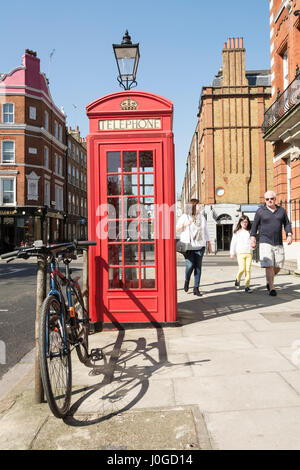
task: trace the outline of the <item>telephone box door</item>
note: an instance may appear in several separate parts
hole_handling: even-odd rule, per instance
[[[162,182],[162,148],[160,143],[129,143],[100,146],[100,200],[107,202],[107,234],[101,242],[101,251],[100,255],[103,263],[101,287],[103,302],[104,322],[138,322],[165,321],[164,314],[164,300],[163,289],[159,289],[159,285],[163,285],[164,275],[164,244],[159,235],[159,205],[163,202],[161,198],[163,193]]]

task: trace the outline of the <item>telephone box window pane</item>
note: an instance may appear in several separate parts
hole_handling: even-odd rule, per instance
[[[137,218],[138,216],[138,199],[134,197],[124,197],[123,200],[123,204],[124,204],[123,208],[124,212],[124,218],[132,219],[133,218]]]
[[[140,198],[140,217],[143,218],[153,218],[154,216],[154,198],[144,197],[146,198]]]
[[[143,195],[152,195],[154,194],[153,179],[153,174],[141,174],[140,177],[140,194]]]
[[[135,151],[124,151],[123,154],[123,172],[137,172],[137,152]]]
[[[139,263],[139,257],[138,248],[138,244],[125,244],[124,247],[124,265],[128,266],[133,265],[138,265]]]
[[[147,241],[154,240],[154,222],[153,220],[151,221],[141,221],[140,224],[140,230],[141,238],[143,241]]]
[[[139,231],[138,230],[138,220],[131,220],[133,221],[129,221],[125,222],[125,237],[127,241],[134,241],[138,240]]]
[[[120,204],[121,199],[119,198],[108,198],[108,205],[107,209],[108,213],[108,219],[119,219],[121,215],[121,211]]]
[[[107,187],[107,194],[110,195],[121,195],[121,176],[115,175],[110,175],[106,178],[108,178]]]
[[[154,265],[155,263],[155,245],[153,244],[141,244],[141,265]]]
[[[136,195],[138,194],[138,190],[137,175],[131,175],[125,174],[124,176],[123,174],[124,193],[124,195]]]
[[[108,221],[108,240],[111,241],[117,241],[122,239],[122,234],[121,232],[122,226],[121,222],[117,221],[111,221],[113,222]]]
[[[109,265],[113,265],[115,266],[122,265],[122,245],[109,245],[108,248],[108,261]]]
[[[109,268],[109,288],[112,289],[121,288],[123,287],[122,278],[122,269],[116,268]]]
[[[125,268],[125,280],[124,282],[125,288],[129,289],[132,288],[139,288],[139,268]]]
[[[110,173],[120,173],[121,171],[121,152],[107,152],[107,172]]]
[[[142,268],[141,271],[141,288],[155,288],[155,268]]]
[[[140,171],[145,172],[153,172],[153,152],[151,151],[143,151],[139,153],[139,163]]]

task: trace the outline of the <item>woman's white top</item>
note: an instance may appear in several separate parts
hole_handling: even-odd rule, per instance
[[[177,232],[181,226],[187,225],[181,233],[180,237],[180,241],[184,243],[190,243],[193,248],[199,247],[199,249],[206,246],[206,242],[210,241],[210,238],[207,227],[207,222],[204,216],[201,213],[201,233],[200,237],[198,235],[196,241],[194,238],[195,234],[197,234],[198,230],[197,226],[194,222],[192,217],[184,213],[180,217],[177,223],[176,228]],[[199,242],[199,237],[201,240]]]
[[[231,241],[230,250],[230,255],[233,255],[241,253],[252,253],[253,250],[251,246],[250,233],[248,230],[240,229],[238,232],[234,233]]]

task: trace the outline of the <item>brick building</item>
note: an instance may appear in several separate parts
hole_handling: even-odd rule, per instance
[[[66,208],[67,212],[66,223],[66,236],[69,240],[76,239],[87,239],[87,159],[86,140],[80,137],[79,127],[77,126],[74,130],[68,127],[67,132],[67,144],[68,148],[67,157],[67,165],[68,173],[66,185]]]
[[[188,166],[182,193],[182,199],[185,203],[194,195],[199,198],[204,206],[212,242],[215,249],[228,251],[233,229],[241,213],[246,213],[252,220],[258,205],[262,202],[265,191],[273,186],[273,174],[272,147],[270,143],[265,143],[261,129],[265,110],[271,103],[270,70],[245,70],[245,51],[242,38],[230,38],[223,46],[223,65],[215,77],[211,86],[203,87],[199,105],[198,122],[194,135],[188,159]]]
[[[272,104],[266,111],[262,129],[263,129],[265,142],[273,143],[274,153],[274,188],[278,199],[286,208],[292,223],[295,243],[286,248],[287,258],[298,259],[298,265],[300,269],[300,258],[299,254],[300,240],[300,73],[299,69],[300,61],[300,0],[270,0],[270,40],[271,62],[272,92]]]
[[[0,244],[0,251],[8,251],[23,243],[39,239],[46,241],[55,241],[64,239],[65,190],[66,154],[65,115],[53,102],[45,75],[40,72],[40,61],[35,52],[27,50],[22,58],[22,65],[5,74],[0,74]]]

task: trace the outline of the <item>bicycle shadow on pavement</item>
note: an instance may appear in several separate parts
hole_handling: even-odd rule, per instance
[[[92,363],[88,364],[90,376],[101,377],[99,383],[73,391],[73,397],[79,394],[83,394],[72,405],[68,415],[64,420],[67,425],[74,426],[87,426],[102,422],[129,410],[139,403],[146,394],[149,388],[149,381],[152,376],[165,368],[191,366],[209,360],[190,361],[179,363],[171,363],[168,359],[164,330],[144,307],[136,297],[136,302],[148,317],[150,321],[153,341],[147,342],[146,338],[141,336],[137,339],[125,339],[126,331],[109,312],[105,314],[110,315],[114,326],[118,325],[118,335],[116,341],[102,348],[104,357],[99,365]],[[135,297],[131,291],[130,296]]]

